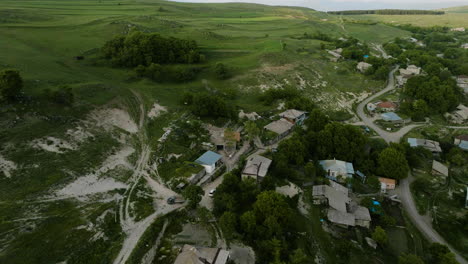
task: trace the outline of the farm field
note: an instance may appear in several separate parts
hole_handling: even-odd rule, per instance
[[[363,15],[345,16],[344,18],[348,17],[353,19],[362,20],[378,21],[394,25],[409,24],[422,27],[443,26],[452,28],[459,27],[468,27],[468,6],[461,7],[442,9],[440,9],[446,12],[446,13],[442,15]]]

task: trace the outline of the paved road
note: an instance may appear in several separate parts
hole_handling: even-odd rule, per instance
[[[451,251],[455,254],[457,261],[462,264],[468,264],[468,262],[452,247],[432,228],[432,223],[425,221],[424,217],[419,214],[416,208],[415,203],[410,190],[410,184],[412,181],[412,176],[409,172],[409,177],[406,179],[400,181],[400,185],[398,189],[399,196],[403,206],[408,214],[412,221],[418,228],[430,241],[439,243],[447,245]]]
[[[364,110],[368,103],[369,103],[378,97],[395,89],[395,81],[393,75],[398,68],[398,66],[389,73],[388,79],[388,83],[385,89],[369,97],[360,103],[357,108],[357,113],[360,118],[364,124],[375,131],[381,137],[387,142],[393,142],[398,143],[402,137],[415,127],[422,126],[419,124],[415,124],[403,127],[403,128],[396,132],[388,132],[375,125],[373,121],[373,118],[369,117],[365,114]]]
[[[416,208],[415,203],[410,190],[410,183],[413,179],[411,173],[409,173],[409,177],[401,181],[398,190],[401,201],[404,208],[415,225],[430,241],[447,245],[455,255],[458,262],[462,264],[468,264],[468,262],[452,247],[433,229],[431,222],[425,221],[425,218],[419,214]],[[373,120],[365,114],[364,109],[368,103],[372,101],[376,98],[394,89],[395,89],[393,74],[399,68],[396,68],[389,73],[387,87],[383,90],[369,97],[358,105],[357,112],[363,123],[374,130],[381,137],[387,142],[394,142],[398,143],[404,135],[412,129],[422,125],[412,125],[404,127],[400,131],[393,133],[385,131],[373,123]],[[452,128],[465,128],[463,127],[449,127]]]

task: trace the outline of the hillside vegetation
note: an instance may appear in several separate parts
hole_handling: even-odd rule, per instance
[[[186,173],[176,173],[177,167],[193,161],[203,152],[202,144],[209,140],[208,132],[202,128],[207,122],[223,124],[229,119],[235,124],[240,109],[246,112],[255,111],[268,118],[288,96],[294,100],[288,106],[318,107],[333,119],[342,120],[352,117],[353,104],[384,86],[385,78],[364,75],[356,71],[356,62],[364,55],[372,55],[384,76],[389,65],[380,65],[376,56],[383,55],[376,47],[397,37],[405,38],[411,35],[408,31],[383,24],[346,22],[335,16],[302,8],[273,7],[249,4],[189,4],[160,1],[98,1],[76,0],[21,1],[5,0],[0,7],[0,45],[5,48],[0,50],[0,71],[20,75],[22,81],[18,93],[4,101],[0,110],[0,212],[0,263],[7,263],[94,263],[111,263],[118,256],[131,231],[146,231],[133,228],[135,222],[146,219],[150,225],[158,213],[166,213],[165,195],[174,195],[175,177],[184,178]],[[326,49],[343,47],[346,60],[332,62]],[[141,50],[149,43],[165,44],[172,53]],[[314,229],[322,231],[317,217]],[[325,32],[326,39],[307,36],[324,36],[318,32]]]

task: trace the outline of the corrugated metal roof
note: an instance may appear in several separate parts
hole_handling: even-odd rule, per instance
[[[195,161],[196,163],[204,165],[212,165],[214,164],[221,159],[221,155],[218,154],[212,151],[207,151]]]
[[[387,121],[399,121],[403,119],[396,114],[397,113],[391,112],[387,112],[389,113],[385,113],[381,114],[382,118]]]

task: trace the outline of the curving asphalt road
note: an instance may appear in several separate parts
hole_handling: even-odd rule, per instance
[[[403,127],[403,128],[396,132],[388,132],[375,125],[372,118],[369,117],[365,114],[364,109],[367,105],[369,103],[378,97],[391,91],[395,89],[395,81],[393,75],[398,68],[399,67],[395,67],[388,75],[388,83],[386,88],[371,96],[366,99],[359,104],[357,108],[357,114],[361,119],[364,124],[375,131],[381,137],[387,142],[391,142],[398,143],[402,137],[415,127],[422,126],[419,124],[415,124]]]
[[[416,227],[431,241],[447,245],[451,251],[455,254],[457,261],[461,264],[468,264],[468,262],[452,247],[433,229],[432,224],[424,219],[424,217],[419,214],[416,208],[415,203],[410,190],[410,184],[413,178],[410,172],[409,177],[401,181],[398,190],[403,207]],[[398,67],[397,67],[389,73],[387,87],[381,91],[369,97],[359,104],[357,108],[357,113],[363,123],[374,130],[381,137],[387,142],[393,142],[397,143],[400,142],[401,138],[412,129],[422,125],[410,125],[403,128],[397,132],[392,133],[384,130],[374,124],[372,119],[367,116],[364,111],[364,107],[370,102],[376,98],[394,89],[395,89],[395,81],[393,76]],[[452,127],[455,128],[464,128],[462,127]]]

